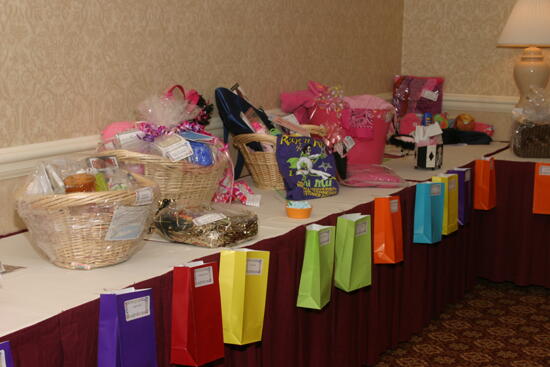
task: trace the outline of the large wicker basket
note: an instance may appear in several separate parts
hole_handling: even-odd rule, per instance
[[[144,166],[144,176],[158,183],[161,195],[161,199],[182,200],[189,202],[210,202],[218,187],[228,163],[225,157],[221,154],[217,158],[215,163],[210,166],[200,166],[184,161],[173,162],[168,159],[161,156],[146,154],[125,150],[102,151],[101,155],[112,155],[117,157],[118,161],[127,164],[139,164]]]
[[[21,188],[17,195],[17,206],[19,214],[25,222],[30,232],[33,243],[43,250],[54,264],[64,268],[88,270],[94,268],[117,264],[126,260],[142,247],[142,239],[152,222],[160,196],[158,185],[153,181],[138,175],[133,175],[141,188],[151,187],[153,194],[153,201],[147,205],[136,205],[137,190],[125,190],[94,192],[83,192],[60,195],[33,195],[25,194],[28,185]],[[143,224],[143,230],[138,238],[126,240],[105,240],[116,208],[127,210],[134,208]]]
[[[252,133],[254,134],[241,134],[233,136],[233,145],[240,151],[244,158],[245,164],[253,179],[256,186],[261,189],[271,189],[280,190],[284,189],[283,177],[280,174],[275,152],[256,151],[249,148],[246,144],[253,143],[265,143],[273,146],[273,150],[275,151],[277,138],[271,135]],[[311,134],[323,136],[325,132],[323,127],[315,125],[301,125],[309,130]]]

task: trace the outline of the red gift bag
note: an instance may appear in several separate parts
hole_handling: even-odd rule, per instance
[[[402,222],[400,202],[399,197],[395,196],[376,198],[374,202],[374,264],[391,264],[403,261],[403,245]]]
[[[171,363],[183,365],[199,366],[224,357],[224,349],[218,274],[218,263],[208,263],[196,262],[179,267],[175,267],[173,271],[172,323],[171,334]]]
[[[533,214],[550,214],[550,163],[536,163],[535,168],[534,184],[533,195]]]
[[[475,163],[474,198],[474,209],[483,210],[490,210],[496,206],[496,182],[494,158],[483,158],[485,159],[476,160]]]

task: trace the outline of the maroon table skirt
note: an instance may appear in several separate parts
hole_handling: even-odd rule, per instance
[[[477,276],[499,281],[513,281],[519,284],[536,284],[550,287],[547,268],[550,264],[549,242],[542,234],[550,229],[550,216],[529,215],[528,209],[533,178],[533,165],[529,163],[505,162],[497,161],[498,207],[491,212],[473,212],[472,222],[435,245],[412,244],[412,230],[415,188],[407,188],[400,192],[402,206],[405,262],[394,265],[374,265],[373,270],[373,285],[349,294],[334,288],[330,303],[320,312],[295,307],[303,254],[305,227],[299,227],[282,236],[261,241],[251,248],[270,250],[270,269],[263,338],[262,342],[242,347],[226,345],[225,358],[209,365],[242,367],[251,366],[273,367],[288,366],[360,366],[374,364],[382,353],[420,330],[449,304],[457,301],[472,287]],[[11,342],[17,367],[96,366],[99,301],[93,301],[64,312],[45,321],[1,338]],[[159,366],[169,366],[172,274],[168,273],[139,283],[135,287],[152,287],[156,320]],[[373,215],[372,201],[347,211]],[[334,225],[339,213],[320,220],[319,224]],[[218,260],[218,254],[205,259]]]

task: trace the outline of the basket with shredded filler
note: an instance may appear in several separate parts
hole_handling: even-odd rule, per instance
[[[157,183],[139,175],[133,175],[138,185],[135,190],[124,190],[42,195],[34,194],[27,194],[27,188],[32,182],[22,187],[16,194],[17,209],[28,228],[33,242],[45,253],[54,264],[63,268],[88,270],[94,268],[112,265],[125,261],[141,248],[143,237],[152,222],[160,196]],[[136,230],[126,239],[107,237],[109,231],[126,230],[128,224],[135,226]],[[132,222],[117,226],[111,221],[118,209],[118,218],[125,213],[132,214]],[[149,203],[137,202],[139,190],[151,190],[152,198]]]
[[[158,183],[161,195],[161,199],[182,200],[189,202],[210,202],[215,193],[222,178],[228,163],[226,157],[222,154],[218,154],[214,163],[210,166],[201,166],[185,161],[173,162],[162,156],[147,154],[125,150],[110,150],[101,152],[102,155],[111,155],[116,157],[119,162],[132,165],[134,164],[143,165],[144,169],[144,176]]]
[[[233,136],[233,145],[240,151],[244,158],[245,164],[253,179],[256,186],[261,189],[270,189],[281,190],[285,188],[281,174],[280,174],[275,152],[277,139],[276,136],[255,133],[249,134],[241,134]],[[273,146],[273,152],[257,151],[253,150],[247,146],[250,143],[263,143]],[[313,135],[318,135],[323,136],[325,132],[324,128],[316,125],[300,125],[308,130]]]

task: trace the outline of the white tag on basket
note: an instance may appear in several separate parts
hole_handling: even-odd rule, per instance
[[[146,187],[136,190],[136,198],[135,205],[147,205],[152,203],[154,197],[153,193],[153,189],[150,187]]]
[[[150,296],[143,296],[145,297],[134,298],[136,299],[126,300],[124,303],[125,314],[125,318],[127,322],[145,317],[150,315]]]
[[[219,213],[210,213],[195,218],[194,217],[193,222],[196,226],[200,226],[215,222],[219,220],[221,220],[227,218],[225,214]]]
[[[145,227],[145,223],[149,212],[149,207],[145,206],[137,206],[133,207],[125,206],[120,206],[115,209],[109,228],[105,237],[106,241],[134,240],[140,237]]]
[[[351,136],[346,136],[343,141],[344,144],[346,148],[346,152],[347,150],[349,152],[356,144],[354,140]]]
[[[193,153],[192,147],[188,141],[182,137],[174,134],[175,135],[168,135],[156,140],[152,147],[159,153],[174,162],[180,161],[192,155]]]
[[[139,130],[135,129],[130,130],[126,131],[116,134],[114,144],[117,148],[122,149],[126,149],[130,150],[136,145],[141,143],[140,137],[143,133]]]

